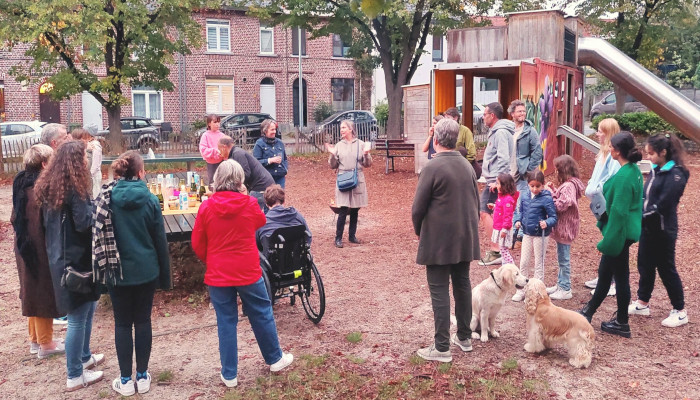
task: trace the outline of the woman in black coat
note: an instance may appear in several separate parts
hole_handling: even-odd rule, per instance
[[[94,311],[99,294],[96,290],[87,294],[72,292],[61,286],[61,278],[68,265],[80,272],[92,272],[92,222],[91,179],[87,164],[86,145],[81,141],[68,141],[59,146],[55,154],[37,180],[35,187],[35,194],[42,207],[45,230],[46,247],[58,311],[67,315],[68,322],[65,345],[67,368],[67,390],[72,391],[89,385],[102,379],[102,371],[93,371],[87,370],[102,362],[105,357],[101,354],[92,354],[90,350],[90,338]]]
[[[11,219],[15,234],[15,253],[19,277],[22,315],[28,317],[28,322],[30,341],[30,354],[36,354],[41,359],[64,351],[64,344],[53,340],[53,318],[60,317],[56,305],[46,250],[41,211],[34,194],[34,186],[41,171],[48,162],[53,153],[52,147],[37,143],[24,154],[24,170],[18,173],[13,182],[13,207]]]

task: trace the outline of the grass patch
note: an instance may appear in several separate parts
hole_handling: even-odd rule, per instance
[[[105,398],[109,397],[110,393],[108,390],[100,390],[98,393],[98,397],[101,398]]]
[[[156,380],[158,382],[171,382],[173,379],[174,375],[172,371],[170,370],[163,370],[157,375]]]
[[[349,360],[355,364],[363,364],[367,361],[364,358],[358,357],[351,355],[349,355],[347,356],[348,360]]]
[[[503,373],[508,373],[518,368],[518,364],[517,360],[513,358],[508,358],[510,359],[507,359],[502,362],[502,366],[501,368]]]
[[[346,339],[351,343],[360,343],[358,342],[362,341],[362,333],[357,331],[349,333],[346,335]]]
[[[443,374],[448,373],[452,367],[452,363],[450,362],[448,363],[440,363],[437,368],[438,371]]]
[[[329,355],[325,354],[325,355],[318,356],[308,355],[303,355],[299,358],[304,361],[305,367],[312,368],[317,368],[323,365],[326,361],[328,359]]]
[[[546,381],[538,379],[524,379],[522,383],[523,389],[527,391],[536,393],[541,392],[545,392],[549,390],[549,385]]]
[[[409,363],[412,365],[422,365],[426,363],[426,360],[422,358],[416,354],[412,354],[409,358]]]
[[[475,397],[491,400],[506,398],[519,398],[520,389],[514,385],[510,379],[503,379],[495,378],[491,379],[483,378],[477,378],[472,384],[473,387],[478,395]]]

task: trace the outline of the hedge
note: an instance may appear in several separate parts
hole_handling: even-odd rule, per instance
[[[604,119],[609,118],[614,118],[619,124],[621,129],[640,135],[652,135],[661,132],[671,132],[678,133],[677,129],[653,112],[648,111],[646,112],[639,112],[627,113],[620,115],[602,114],[592,119],[591,128],[597,129],[599,122]]]

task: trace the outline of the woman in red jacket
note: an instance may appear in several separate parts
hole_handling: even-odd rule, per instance
[[[288,366],[293,360],[293,355],[283,352],[279,344],[271,303],[263,280],[255,238],[256,230],[264,225],[266,220],[255,198],[248,196],[244,184],[244,170],[235,160],[226,160],[219,165],[214,176],[214,195],[200,206],[192,236],[192,246],[198,257],[206,263],[205,283],[209,288],[210,295],[217,317],[220,356],[222,367],[220,377],[227,387],[237,386],[237,332],[238,312],[236,295],[240,296],[263,357],[272,372],[276,372]]]

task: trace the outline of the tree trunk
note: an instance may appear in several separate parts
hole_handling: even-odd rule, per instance
[[[106,107],[108,118],[109,132],[107,138],[107,142],[109,150],[109,154],[114,155],[118,155],[124,152],[123,144],[121,138],[122,138],[120,116],[121,118],[121,105]]]
[[[617,115],[621,115],[624,113],[627,95],[627,92],[621,87],[617,85],[614,85],[614,91],[616,99],[616,113]]]
[[[401,139],[402,125],[402,120],[403,88],[398,84],[394,84],[391,82],[386,82],[386,89],[389,111],[388,109],[388,119],[386,128],[387,138],[390,139]]]

